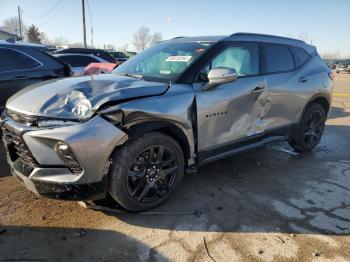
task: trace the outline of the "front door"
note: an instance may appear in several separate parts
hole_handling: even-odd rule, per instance
[[[202,88],[205,83],[200,83],[194,84],[196,94],[197,112],[198,144],[199,160],[201,161],[229,150],[233,144],[251,138],[259,138],[266,128],[264,117],[270,106],[268,97],[266,94],[266,85],[264,76],[259,76],[259,44],[239,42],[241,43],[233,43],[225,47],[199,72],[197,77],[199,80],[204,79],[210,69],[223,67],[228,68],[235,69],[238,74],[238,80],[220,85],[213,89],[208,91],[203,91]]]

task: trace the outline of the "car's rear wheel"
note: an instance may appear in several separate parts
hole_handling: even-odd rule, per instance
[[[184,171],[184,156],[181,148],[175,140],[168,136],[157,132],[153,132],[128,141],[125,145],[115,151],[112,157],[113,162],[110,173],[109,193],[120,205],[128,210],[137,212],[147,210],[155,207],[164,202],[179,185],[182,179]]]
[[[315,148],[321,139],[324,130],[326,117],[325,111],[323,107],[319,104],[313,104],[306,110],[300,123],[296,130],[291,133],[289,139],[289,143],[293,148],[299,152],[306,152],[310,151]]]

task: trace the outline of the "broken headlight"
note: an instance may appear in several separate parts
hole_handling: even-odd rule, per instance
[[[89,118],[92,114],[92,107],[90,102],[82,92],[74,90],[68,95],[67,95],[65,103],[67,104],[70,103],[72,104],[72,113],[76,116],[81,119]]]

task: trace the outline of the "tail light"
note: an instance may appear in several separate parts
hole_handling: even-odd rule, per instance
[[[328,72],[328,75],[331,80],[334,81],[336,75],[333,71],[329,71],[331,72]]]

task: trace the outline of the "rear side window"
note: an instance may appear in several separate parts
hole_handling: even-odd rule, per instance
[[[265,60],[264,73],[273,73],[293,70],[294,68],[294,62],[293,58],[291,54],[286,46],[278,45],[276,45],[264,44],[264,54]]]
[[[308,55],[306,51],[305,52],[302,48],[294,47],[290,47],[290,51],[291,51],[294,58],[295,63],[295,67],[298,67],[303,64],[308,60],[310,56]]]
[[[67,63],[72,67],[84,67],[90,64],[91,63],[100,62],[98,61],[92,57],[88,56],[84,56],[74,55],[69,56],[67,55],[68,56],[63,56],[57,57],[61,60]]]
[[[41,65],[39,62],[33,59],[21,52],[7,48],[0,48],[0,73],[3,72],[8,72],[12,71],[21,70],[33,69]]]

